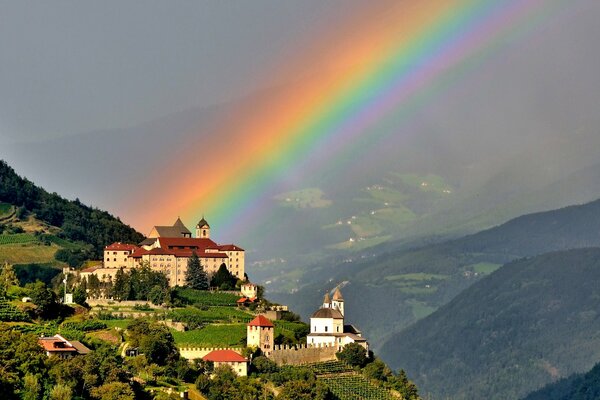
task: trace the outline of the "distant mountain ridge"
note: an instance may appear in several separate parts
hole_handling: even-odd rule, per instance
[[[590,203],[521,216],[496,227],[454,240],[395,251],[390,249],[390,244],[383,245],[384,253],[373,255],[366,251],[349,262],[316,265],[309,273],[309,283],[296,293],[271,294],[275,299],[288,302],[303,315],[308,315],[315,306],[308,301],[336,283],[345,282],[351,287],[346,300],[357,313],[351,317],[376,341],[375,346],[392,333],[397,332],[448,302],[464,289],[503,264],[521,257],[533,256],[551,251],[588,247],[600,245],[600,199]]]
[[[600,248],[588,248],[549,253],[512,262],[471,286],[439,310],[390,339],[381,349],[392,368],[401,365],[432,398],[473,399],[509,399],[519,398],[536,389],[561,377],[590,369],[600,358],[600,297],[597,290],[600,285]]]

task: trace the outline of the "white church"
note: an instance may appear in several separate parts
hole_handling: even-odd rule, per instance
[[[310,333],[307,337],[307,345],[312,346],[337,346],[339,350],[349,343],[358,343],[368,351],[368,343],[366,339],[362,337],[361,332],[352,325],[348,325],[344,324],[344,300],[338,286],[335,291],[332,300],[328,293],[325,295],[322,307],[311,315],[310,322]]]

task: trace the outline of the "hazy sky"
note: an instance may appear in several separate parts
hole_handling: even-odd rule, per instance
[[[309,42],[312,33],[344,16],[344,11],[352,9],[353,0],[311,1],[154,1],[150,0],[85,2],[79,1],[19,1],[0,1],[0,142],[27,141],[97,130],[131,126],[165,115],[194,107],[220,103],[257,89],[255,81],[249,81],[247,77],[256,77],[275,60],[284,59]]]

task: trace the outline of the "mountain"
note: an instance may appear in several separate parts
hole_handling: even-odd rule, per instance
[[[541,389],[526,396],[523,400],[595,400],[600,398],[600,364],[596,364],[591,370],[584,374],[576,374],[547,385]]]
[[[114,241],[137,243],[144,239],[142,235],[107,212],[84,205],[78,200],[70,201],[54,193],[50,193],[17,174],[6,162],[0,160],[0,262],[6,261],[15,264],[21,278],[28,280],[39,278],[47,280],[56,274],[55,268],[66,265],[79,266],[86,260],[97,260],[102,258],[104,246]]]
[[[600,248],[588,248],[554,252],[510,262],[487,277],[474,284],[437,311],[387,341],[382,348],[386,360],[394,367],[402,366],[415,381],[435,398],[470,399],[476,398],[497,399],[510,399],[519,398],[536,389],[561,377],[590,369],[600,358],[600,320],[598,312],[600,301],[597,289],[600,284]]]
[[[390,243],[329,263],[318,263],[305,272],[305,283],[302,287],[294,279],[295,270],[282,270],[280,276],[272,279],[267,289],[285,287],[286,282],[300,286],[294,293],[271,290],[270,294],[275,300],[289,303],[305,317],[312,312],[325,291],[338,284],[348,285],[349,289],[345,290],[349,317],[363,329],[377,349],[387,337],[432,312],[455,297],[460,292],[484,276],[489,274],[505,263],[526,256],[533,256],[547,252],[600,245],[600,199],[590,203],[549,211],[525,215],[511,220],[499,226],[460,238],[432,244],[412,246],[400,243],[396,251]]]

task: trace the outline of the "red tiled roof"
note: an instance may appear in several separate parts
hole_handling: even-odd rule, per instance
[[[249,323],[248,326],[273,327],[274,327],[273,323],[263,315],[259,315]]]
[[[232,350],[215,350],[202,357],[203,361],[222,362],[247,362],[247,359],[242,356],[236,352]]]
[[[211,252],[205,253],[205,252],[192,249],[175,249],[155,248],[150,250],[140,249],[131,254],[130,257],[136,258],[140,258],[144,255],[173,255],[177,257],[190,257],[195,250],[199,258],[228,258],[228,255],[226,253],[216,252]]]
[[[127,251],[125,250],[132,251],[138,249],[138,246],[131,244],[126,244],[118,242],[115,242],[110,245],[106,246],[105,249],[106,250]]]
[[[101,265],[97,265],[95,266],[91,266],[80,271],[83,272],[93,272],[103,267]]]
[[[241,297],[241,298],[237,300],[237,303],[243,303],[247,301],[249,299],[245,297]]]
[[[218,250],[223,251],[243,251],[245,250],[239,247],[234,244],[226,244],[224,245],[218,245]]]
[[[203,251],[208,248],[217,248],[218,246],[215,242],[210,239],[206,238],[192,238],[174,237],[176,238],[159,237],[158,239],[162,248],[177,247],[192,247]]]

